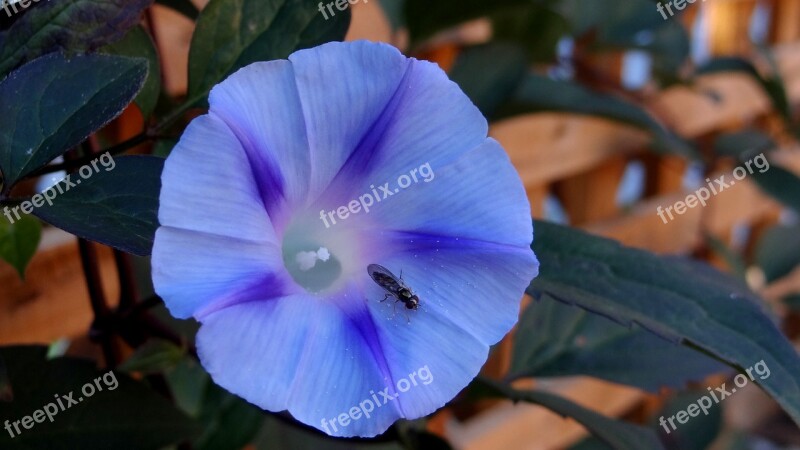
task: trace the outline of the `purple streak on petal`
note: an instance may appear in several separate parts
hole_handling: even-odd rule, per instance
[[[330,193],[335,193],[346,196],[358,186],[353,180],[365,179],[372,170],[374,163],[380,160],[379,151],[387,129],[397,120],[396,113],[404,99],[411,81],[416,60],[411,59],[397,87],[384,108],[340,169],[333,179],[324,198]]]
[[[383,376],[386,386],[390,388],[390,394],[395,394],[395,382],[385,355],[382,342],[377,330],[376,318],[371,313],[367,304],[367,300],[363,289],[352,282],[345,290],[343,294],[330,299],[336,303],[357,331],[370,351],[380,374]],[[406,417],[401,407],[399,411],[402,417]]]
[[[265,209],[274,222],[280,217],[285,216],[280,212],[285,208],[284,181],[282,173],[275,160],[270,157],[271,153],[266,149],[259,149],[246,133],[234,122],[228,120],[223,116],[215,115],[226,123],[240,142],[250,163],[252,174],[256,182]]]
[[[509,253],[520,252],[533,254],[532,250],[527,247],[521,247],[503,243],[446,235],[442,235],[422,232],[392,230],[390,231],[384,231],[384,238],[394,245],[391,247],[396,251],[433,251],[445,249],[470,250],[474,250]]]
[[[224,297],[216,299],[213,303],[199,310],[194,316],[198,321],[202,321],[204,317],[221,310],[238,305],[251,302],[267,302],[294,295],[301,295],[305,292],[295,284],[288,274],[284,273],[280,268],[276,268],[277,272],[267,274],[261,279],[242,289],[230,293]]]

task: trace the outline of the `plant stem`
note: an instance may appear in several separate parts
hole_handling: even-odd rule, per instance
[[[78,242],[81,261],[89,295],[91,307],[95,317],[90,332],[90,338],[100,342],[106,363],[109,368],[115,367],[119,361],[117,351],[112,340],[113,336],[108,331],[110,323],[111,313],[106,302],[99,270],[99,262],[94,244],[84,239],[79,238]]]
[[[125,141],[99,152],[95,152],[87,154],[78,158],[69,160],[62,163],[45,166],[31,173],[28,177],[35,177],[54,172],[75,170],[89,163],[95,159],[100,155],[104,153],[108,153],[112,156],[117,155],[137,146],[153,138],[146,130],[139,134]]]

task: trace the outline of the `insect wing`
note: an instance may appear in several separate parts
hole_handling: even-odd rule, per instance
[[[368,272],[371,278],[379,285],[383,288],[392,293],[397,293],[401,287],[401,284],[397,278],[386,268],[377,264],[370,264],[368,267]]]

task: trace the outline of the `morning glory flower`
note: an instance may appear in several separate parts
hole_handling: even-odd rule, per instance
[[[166,162],[152,263],[154,285],[173,315],[200,321],[197,343],[200,360],[217,384],[268,411],[287,411],[298,420],[335,436],[375,436],[401,418],[413,419],[432,413],[450,400],[477,375],[490,350],[516,323],[522,294],[539,268],[530,246],[533,234],[528,201],[520,180],[499,143],[487,137],[487,122],[466,96],[435,64],[408,58],[391,46],[367,42],[331,43],[292,54],[289,59],[251,64],[232,75],[211,91],[209,113],[193,120]]]

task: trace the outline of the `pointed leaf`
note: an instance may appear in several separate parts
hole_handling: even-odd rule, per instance
[[[189,0],[156,0],[156,3],[165,6],[174,10],[180,13],[186,17],[192,20],[196,20],[199,15],[199,11],[197,7]]]
[[[83,52],[92,51],[123,37],[128,30],[140,22],[142,12],[153,0],[53,0],[39,3],[27,9],[8,29],[0,31],[0,77],[15,68],[46,54],[58,51]]]
[[[12,223],[4,217],[0,217],[0,258],[13,266],[16,270],[20,277],[24,277],[25,269],[37,250],[41,236],[41,223],[36,218],[22,214],[20,218]],[[12,218],[15,218],[12,209],[7,209],[10,213]]]
[[[721,274],[709,266],[687,260],[657,256],[645,251],[625,247],[614,241],[589,235],[573,229],[544,222],[537,222],[535,227],[537,236],[533,246],[541,264],[541,271],[529,288],[529,293],[537,298],[545,295],[610,318],[624,325],[637,324],[667,339],[693,346],[707,352],[738,369],[743,370],[762,360],[770,370],[770,376],[753,380],[778,401],[794,420],[800,424],[800,360],[795,349],[781,332],[761,301],[735,278]]]
[[[135,101],[146,119],[151,115],[157,104],[161,88],[161,74],[159,57],[151,36],[140,26],[132,29],[120,40],[101,49],[101,53],[147,59],[148,69],[146,80]]]
[[[164,159],[150,156],[126,156],[113,159],[114,163],[92,174],[86,179],[76,173],[52,189],[59,189],[64,193],[58,195],[50,205],[46,204],[33,212],[43,220],[80,237],[97,242],[131,253],[142,256],[150,254],[158,222],[157,215],[163,165]]]
[[[665,449],[654,432],[647,428],[611,419],[570,401],[565,398],[541,390],[527,391],[518,390],[497,381],[481,378],[482,388],[492,395],[510,399],[516,402],[521,401],[540,405],[564,417],[572,418],[582,425],[595,436],[616,450],[637,450],[646,449],[650,450]]]
[[[68,59],[59,54],[52,54],[36,60],[15,71],[0,84],[0,169],[4,178],[3,192],[8,193],[13,185],[22,177],[45,165],[53,159],[84,140],[91,134],[119,115],[135,96],[142,86],[147,70],[146,60],[116,56],[100,55],[77,56]]]
[[[466,48],[459,55],[449,75],[452,80],[456,82],[486,117],[491,116],[499,105],[510,97],[524,77],[527,67],[527,60],[524,51],[515,45],[496,43],[490,43]]]
[[[800,178],[796,174],[776,165],[772,165],[767,171],[762,172],[758,171],[754,171],[751,176],[761,190],[786,206],[790,207],[796,212],[800,213]]]
[[[525,377],[549,377],[587,375],[656,392],[663,387],[683,388],[689,381],[700,381],[711,374],[726,371],[726,366],[699,352],[663,339],[637,326],[629,327],[623,326],[604,317],[558,302],[545,295],[541,300],[529,306],[524,312],[515,335],[513,353],[509,379]]]
[[[318,9],[319,0],[211,0],[201,13],[192,40],[189,58],[189,97],[193,99],[203,97],[211,87],[236,70],[253,62],[286,58],[294,51],[319,45],[331,41],[343,39],[350,24],[350,9],[325,19]]]
[[[755,257],[756,263],[763,271],[767,282],[770,283],[791,273],[800,263],[800,225],[778,225],[767,230],[758,240]]]
[[[57,411],[50,422],[45,416],[42,423],[33,423],[32,430],[20,426],[20,432],[13,437],[7,432],[0,433],[0,447],[5,450],[50,449],[54,450],[83,449],[104,449],[151,450],[178,443],[197,434],[199,430],[197,424],[172,406],[168,401],[145,385],[119,373],[97,371],[92,361],[63,357],[50,360],[46,359],[47,348],[43,346],[20,346],[16,347],[0,347],[0,355],[5,359],[14,393],[14,402],[0,404],[0,418],[28,422],[25,417],[41,418],[41,412],[50,405],[50,412]],[[55,398],[60,398],[64,408],[60,409]],[[70,397],[78,404],[73,404],[63,397]]]

